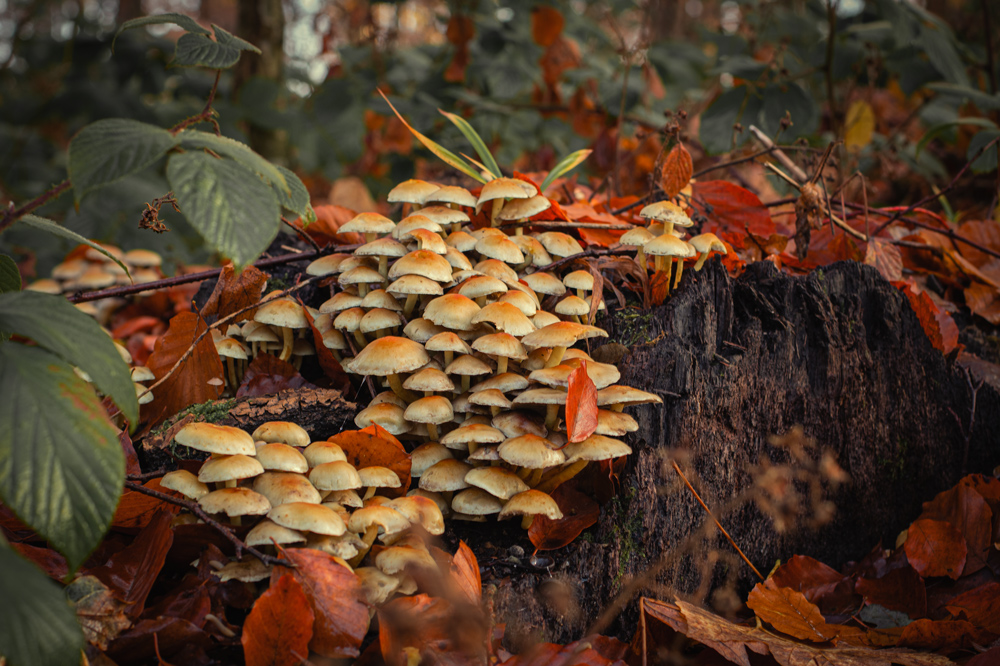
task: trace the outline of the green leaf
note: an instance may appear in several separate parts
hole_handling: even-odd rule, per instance
[[[8,342],[0,345],[0,498],[24,521],[52,543],[64,555],[71,570],[75,570],[101,540],[114,514],[124,482],[124,458],[117,436],[94,390],[75,374],[72,367],[44,349]]]
[[[219,155],[234,160],[253,172],[264,178],[267,182],[291,194],[289,185],[280,169],[257,153],[245,144],[227,137],[197,130],[185,130],[178,134],[181,147],[188,149],[207,149]]]
[[[63,666],[81,663],[81,652],[84,647],[84,637],[75,615],[62,590],[36,567],[5,546],[0,546],[0,605],[0,655],[6,657],[9,666]]]
[[[98,244],[67,228],[51,220],[30,214],[28,214],[19,219],[18,222],[34,228],[46,231],[53,234],[66,238],[79,244],[84,244],[98,251],[106,256],[112,261],[120,266],[131,279],[130,273],[128,268],[123,262],[112,255],[105,249]]]
[[[242,50],[231,44],[223,44],[203,34],[186,33],[179,38],[177,42],[173,59],[169,65],[173,66],[186,67],[204,67],[212,69],[227,69],[236,64],[239,60]]]
[[[280,188],[272,185],[272,190],[275,194],[281,207],[291,211],[301,216],[307,225],[315,221],[315,213],[311,207],[309,194],[306,187],[294,172],[282,166],[276,166],[291,190],[287,193]]]
[[[957,51],[954,37],[947,28],[938,28],[923,26],[921,33],[917,41],[923,48],[931,63],[946,81],[961,86],[969,86],[970,82],[964,65]]]
[[[17,292],[21,290],[21,277],[16,262],[10,257],[6,255],[0,255],[0,293]]]
[[[950,97],[957,97],[970,100],[982,110],[993,110],[1000,109],[1000,94],[990,95],[982,91],[966,85],[961,85],[945,82],[934,82],[927,84],[927,88],[942,95]]]
[[[217,43],[227,47],[234,48],[240,51],[248,51],[260,55],[261,51],[258,47],[230,33],[217,25],[212,24]]]
[[[167,179],[187,220],[209,243],[213,248],[230,258],[240,267],[247,265],[263,252],[277,234],[280,226],[280,211],[277,199],[268,185],[253,172],[236,162],[216,158],[204,152],[189,152],[172,156],[167,165]]]
[[[973,161],[971,168],[974,173],[989,173],[996,169],[998,165],[998,158],[997,145],[995,142]],[[983,147],[1000,138],[1000,131],[994,130],[984,130],[973,136],[969,143],[967,155],[967,160],[972,160]]]
[[[501,177],[502,173],[493,156],[483,140],[471,125],[463,118],[457,115],[438,109],[441,114],[443,115],[457,127],[470,143],[482,161],[487,171],[497,178]]]
[[[451,166],[478,182],[483,183],[488,181],[460,157],[427,137],[413,128],[399,113],[381,90],[378,91],[395,114],[412,134],[429,150],[438,157]]]
[[[98,390],[112,399],[132,425],[138,423],[138,407],[129,369],[122,359],[109,335],[102,330],[95,320],[70,304],[64,297],[30,291],[0,294],[0,329],[31,339],[40,346],[87,373]]]
[[[929,129],[916,145],[916,155],[918,156],[923,149],[928,143],[941,134],[949,129],[963,125],[975,126],[988,129],[997,129],[996,124],[985,118],[973,117],[967,118],[960,118],[954,121],[939,124]]]
[[[780,135],[782,139],[790,139],[809,134],[815,130],[819,115],[814,99],[797,83],[769,84],[762,92],[763,104],[760,116],[761,128],[772,138]],[[787,113],[792,123],[787,130],[781,133],[781,121]]]
[[[540,186],[540,192],[544,193],[545,189],[558,178],[572,170],[588,158],[593,151],[588,149],[576,151],[568,155],[553,167]]]
[[[76,134],[70,142],[68,162],[69,177],[74,189],[74,196],[77,203],[89,192],[114,182],[151,166],[177,144],[177,139],[165,129],[130,119],[117,118],[101,120],[87,125]]]
[[[125,22],[119,28],[115,34],[112,45],[112,50],[114,50],[114,43],[119,35],[126,30],[145,26],[169,23],[177,25],[189,32],[198,33],[207,35],[211,32],[186,15],[178,13],[165,13],[155,15],[136,18]]]
[[[733,148],[733,125],[745,118],[744,124],[755,122],[761,106],[759,98],[752,94],[744,84],[721,93],[702,114],[698,138],[709,153],[725,153]],[[737,145],[742,144],[749,135],[745,132],[742,137],[737,137]]]

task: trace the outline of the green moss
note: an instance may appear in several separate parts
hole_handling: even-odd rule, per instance
[[[611,515],[611,532],[609,541],[619,547],[618,568],[614,580],[615,586],[619,583],[625,572],[627,566],[635,558],[646,558],[646,552],[641,541],[642,523],[641,514],[636,514],[627,519],[628,508],[635,495],[635,490],[630,487],[624,496],[616,496],[609,504],[609,511]]]
[[[194,415],[194,421],[214,423],[224,419],[229,415],[229,411],[238,403],[235,398],[225,400],[210,401],[189,406],[162,425],[150,433],[151,437],[160,435],[175,423],[188,415]],[[185,446],[178,450],[172,440],[169,445],[169,449],[172,454],[180,458],[188,457],[188,450]]]
[[[283,291],[293,286],[294,285],[279,277],[273,277],[268,281],[267,288],[268,292],[275,291]]]
[[[618,329],[617,341],[628,348],[639,343],[648,342],[653,336],[650,329],[653,325],[655,317],[652,311],[624,310],[618,314],[620,325]]]

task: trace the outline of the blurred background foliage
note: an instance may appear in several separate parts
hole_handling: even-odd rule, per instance
[[[0,202],[24,202],[65,177],[67,141],[85,124],[106,117],[130,117],[166,127],[201,110],[212,84],[211,72],[169,67],[175,36],[167,25],[125,33],[111,49],[116,25],[137,16],[168,11],[185,12],[204,25],[215,23],[263,49],[223,74],[216,106],[223,132],[301,175],[316,203],[336,203],[356,211],[372,209],[394,183],[415,175],[444,182],[456,178],[417,144],[374,91],[382,87],[413,126],[456,152],[469,150],[458,132],[436,109],[461,112],[486,139],[503,168],[541,172],[570,150],[594,148],[581,177],[612,195],[646,194],[668,122],[678,122],[697,169],[747,147],[752,123],[785,145],[796,141],[822,147],[835,138],[845,140],[838,164],[843,177],[861,169],[870,179],[869,203],[907,203],[948,180],[979,147],[997,136],[997,77],[990,0],[929,0],[925,3],[891,0],[647,0],[643,2],[472,0],[383,2],[299,0],[0,0]],[[167,191],[161,167],[124,180],[85,199],[77,211],[66,195],[39,211],[90,238],[159,251],[172,263],[201,263],[210,259],[180,215],[163,209],[171,233],[157,235],[137,227],[145,203]],[[3,250],[17,256],[24,276],[45,275],[70,247],[60,241],[14,225],[2,238]],[[984,175],[963,190],[978,217],[992,216],[990,176]],[[780,183],[740,183],[760,193],[786,195]],[[979,158],[975,171],[996,169],[996,148]],[[931,128],[936,139],[920,143]]]

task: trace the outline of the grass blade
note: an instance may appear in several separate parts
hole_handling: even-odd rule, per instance
[[[502,177],[502,173],[494,158],[483,140],[469,123],[463,118],[457,115],[438,109],[440,113],[453,123],[462,133],[473,147],[476,152],[486,166],[484,170],[490,173],[496,178]]]
[[[559,162],[548,174],[540,186],[540,192],[544,193],[545,189],[557,179],[572,170],[588,158],[593,150],[586,149],[577,151],[568,155]]]

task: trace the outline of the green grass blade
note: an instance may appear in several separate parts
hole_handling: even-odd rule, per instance
[[[469,123],[463,118],[457,115],[438,109],[440,113],[453,123],[462,133],[470,143],[485,165],[485,170],[492,174],[496,178],[500,178],[502,174],[499,167],[491,153],[483,140]]]
[[[549,185],[557,179],[575,168],[589,157],[593,150],[586,149],[577,151],[568,155],[564,158],[551,170],[542,183],[539,189],[543,193]]]

